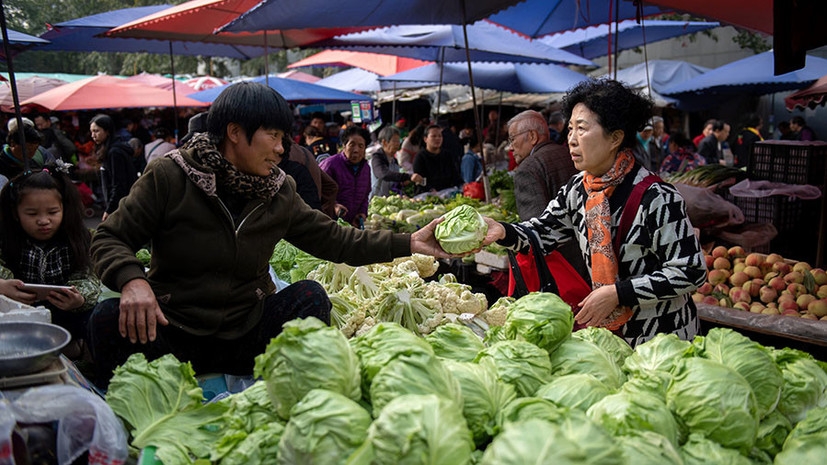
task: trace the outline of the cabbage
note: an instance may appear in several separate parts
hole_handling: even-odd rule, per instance
[[[483,364],[492,363],[496,370],[498,378],[514,386],[518,396],[523,397],[531,396],[543,385],[551,381],[552,377],[550,360],[547,352],[528,342],[507,340],[495,343],[479,353],[476,362]]]
[[[351,345],[360,360],[363,396],[368,400],[370,386],[375,375],[382,368],[398,355],[420,353],[430,355],[435,355],[432,347],[422,339],[398,324],[389,322],[381,322],[372,327],[368,332],[350,340]]]
[[[560,406],[576,409],[580,410],[584,412],[595,403],[611,393],[603,382],[599,380],[591,374],[571,374],[560,376],[555,378],[549,383],[541,387],[535,394],[535,396],[549,400]]]
[[[504,328],[507,339],[525,340],[551,353],[561,344],[570,338],[574,320],[571,307],[558,296],[552,293],[534,292],[518,299],[509,307]]]
[[[783,446],[785,450],[791,448],[796,448],[806,440],[812,437],[822,438],[821,440],[827,442],[827,408],[813,408],[807,412],[806,417],[794,427],[788,436]]]
[[[577,436],[572,436],[573,431],[566,431],[565,427],[539,419],[530,419],[509,424],[486,449],[480,465],[572,465],[576,464],[591,465],[617,465],[625,463],[618,447],[613,444],[611,438],[605,435],[586,436],[587,430],[576,431]]]
[[[781,370],[784,381],[781,396],[777,409],[786,416],[794,424],[804,419],[808,410],[815,407],[822,407],[827,406],[827,374],[809,354],[793,349],[786,348],[778,350],[774,350],[771,354],[776,364]]]
[[[795,447],[785,447],[775,458],[774,465],[792,465],[815,464],[822,464],[827,456],[827,434],[819,436],[807,436],[795,442]]]
[[[693,343],[694,353],[698,356],[719,362],[731,368],[740,374],[748,381],[756,397],[759,418],[762,418],[774,410],[780,397],[783,380],[782,374],[771,358],[767,349],[739,333],[730,329],[718,328],[712,328],[705,337],[700,336],[696,337]]]
[[[747,451],[752,448],[755,441],[759,422],[755,397],[747,381],[731,368],[714,361],[696,357],[680,360],[675,368],[674,379],[667,392],[667,406],[688,426],[690,433],[699,433],[725,447]]]
[[[463,402],[463,412],[473,436],[476,445],[481,446],[488,442],[496,432],[497,420],[497,414],[517,396],[514,387],[498,379],[494,367],[489,364],[479,364],[446,360],[444,365],[460,383]]]
[[[431,333],[425,336],[425,340],[430,344],[437,356],[442,358],[465,362],[472,362],[480,351],[484,349],[483,340],[472,331],[469,327],[459,324],[445,324],[439,326]]]
[[[684,465],[679,450],[668,439],[661,435],[653,432],[644,430],[633,432],[626,436],[618,437],[618,443],[622,450],[624,456],[629,464],[640,465]]]
[[[463,254],[480,248],[489,228],[483,217],[472,207],[468,205],[460,205],[443,215],[443,221],[435,226],[434,234],[441,247],[450,254]]]
[[[240,435],[230,449],[222,454],[220,460],[221,465],[253,465],[257,464],[261,465],[272,463],[274,458],[278,456],[279,442],[284,430],[284,426],[278,422],[269,422],[258,427],[249,434]],[[211,460],[217,463],[218,458],[211,456]]]
[[[682,446],[680,452],[683,459],[684,465],[752,465],[752,461],[743,455],[737,450],[724,447],[719,444],[700,435],[692,434],[686,444]]]
[[[587,412],[588,417],[615,436],[627,435],[640,431],[651,431],[660,434],[665,437],[677,448],[682,441],[680,428],[672,413],[663,401],[656,397],[639,392],[632,393],[621,390],[620,392],[605,397],[590,407]]]
[[[542,419],[557,424],[561,423],[567,414],[566,410],[557,406],[551,401],[537,397],[521,397],[515,399],[506,405],[497,415],[497,423],[500,430],[506,428],[508,424],[522,421],[530,419]]]
[[[417,353],[407,355],[401,355],[392,360],[376,374],[370,388],[370,398],[374,416],[379,415],[380,411],[393,399],[402,395],[411,394],[423,395],[434,394],[444,397],[455,402],[461,408],[463,404],[461,388],[459,383],[440,360],[432,355]]]
[[[352,400],[338,393],[322,389],[310,391],[304,398],[291,409],[290,419],[284,429],[278,447],[278,464],[344,464],[351,453],[365,441],[372,418],[364,408]]]
[[[225,425],[220,440],[214,445],[210,454],[210,458],[213,462],[230,463],[264,463],[263,457],[268,457],[262,452],[273,451],[273,457],[278,449],[278,442],[284,428],[275,412],[264,382],[260,380],[244,390],[220,400],[219,403],[227,406],[227,410],[224,415]]]
[[[359,400],[361,396],[359,361],[342,333],[337,329],[326,325],[318,319],[312,317],[290,321],[284,324],[282,332],[269,343],[264,353],[256,357],[254,375],[263,378],[276,413],[283,419],[288,419],[291,408],[313,389],[328,389],[341,394],[353,400]]]
[[[351,457],[350,464],[439,465],[463,465],[470,464],[472,451],[474,447],[472,436],[462,415],[461,408],[454,402],[436,395],[403,395],[391,401],[370,426],[365,444]]]
[[[633,353],[633,350],[625,340],[617,336],[607,329],[599,327],[587,327],[572,333],[572,337],[577,338],[591,342],[601,348],[609,354],[618,367],[623,367],[626,358]]]
[[[792,426],[787,418],[782,414],[775,410],[762,419],[759,425],[755,447],[767,453],[773,457],[780,452],[786,439],[792,428]]]
[[[691,348],[691,343],[680,339],[675,334],[667,333],[659,333],[655,337],[644,343],[637,346],[632,354],[627,357],[623,366],[624,372],[634,377],[648,377],[653,371],[671,372],[674,366],[687,350]]]
[[[569,338],[550,354],[552,373],[556,376],[572,374],[591,374],[606,385],[610,389],[618,389],[625,381],[625,376],[609,354],[591,342],[575,338]]]

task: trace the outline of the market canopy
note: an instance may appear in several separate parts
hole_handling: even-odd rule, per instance
[[[142,73],[128,77],[124,80],[131,82],[157,87],[168,90],[172,90],[174,82],[175,91],[179,95],[187,95],[196,91],[195,89],[176,79],[172,79],[169,77],[165,77],[158,74],[153,74],[144,72]]]
[[[406,25],[387,27],[340,36],[317,43],[318,47],[334,48],[352,51],[379,53],[412,58],[433,62],[467,62],[463,27],[454,25]],[[532,41],[500,26],[487,21],[480,21],[467,26],[468,46],[471,62],[561,63],[588,66],[596,66],[591,61],[536,41]]]
[[[677,99],[666,97],[662,95],[664,89],[696,77],[709,71],[709,68],[682,61],[670,60],[651,60],[618,71],[616,79],[636,89],[642,89],[655,100],[656,105],[661,106],[673,105],[678,103]],[[603,77],[615,77],[607,75]]]
[[[12,56],[32,46],[48,44],[50,41],[10,29],[6,29],[8,37],[8,45]],[[5,60],[5,47],[0,45],[0,60]],[[0,37],[0,44],[3,44],[3,39],[1,34]]]
[[[578,83],[589,77],[558,65],[550,64],[492,63],[473,63],[473,82],[475,87],[515,93],[546,93],[565,92]],[[379,79],[384,91],[393,87],[393,82],[420,82],[471,85],[467,66],[463,63],[449,63],[442,66],[435,64],[425,66]]]
[[[297,103],[314,103],[345,102],[370,100],[370,97],[301,81],[276,77],[274,74],[267,77],[263,76],[244,80],[268,85],[279,93],[286,101]],[[213,102],[223,90],[234,83],[222,86],[216,87],[188,95],[193,99],[203,102]]]
[[[177,103],[177,107],[202,107],[208,105],[200,101],[191,99],[186,96],[174,96],[173,92],[163,89],[129,81],[115,77],[102,75],[88,78],[64,85],[47,91],[21,102],[21,106],[35,105],[55,111],[84,110],[120,108],[173,107]]]
[[[296,70],[291,70],[283,72],[277,74],[277,77],[290,79],[297,80],[310,83],[315,83],[322,79],[322,78],[311,74]]]
[[[377,92],[381,90],[380,84],[378,80],[380,76],[375,73],[358,68],[352,68],[334,74],[321,80],[316,82],[316,84],[344,91],[371,92]]]
[[[553,34],[537,39],[543,43],[589,59],[605,56],[614,53],[615,43],[618,51],[625,50],[668,39],[706,30],[721,26],[718,22],[646,20],[639,23],[635,20],[625,20],[615,24],[603,24]]]
[[[549,34],[596,25],[612,23],[616,20],[623,20],[660,14],[664,13],[661,8],[651,5],[642,6],[640,12],[634,2],[627,0],[525,0],[488,17],[488,19],[532,38],[538,38]]]
[[[16,86],[19,100],[21,101],[33,97],[53,88],[61,86],[67,83],[66,81],[38,76],[33,76],[26,78],[16,80]],[[10,84],[4,82],[0,87],[0,110],[4,112],[10,113],[14,112],[14,103]]]
[[[193,0],[136,19],[121,25],[107,32],[107,37],[121,37],[170,40],[233,45],[241,45],[276,48],[289,48],[308,45],[319,40],[364,29],[356,27],[287,29],[263,31],[233,33],[227,32],[215,33],[219,27],[235,19],[258,4],[261,0]]]
[[[785,98],[785,107],[791,112],[797,108],[803,109],[807,108],[814,109],[818,106],[827,104],[827,75],[820,78],[814,83],[808,87],[795,92]]]
[[[325,50],[289,65],[288,68],[295,68],[319,66],[332,67],[354,67],[383,76],[389,75],[415,68],[428,64],[429,62],[415,59],[383,54],[340,50]]]
[[[679,97],[683,96],[700,95],[746,93],[759,95],[801,88],[802,85],[808,85],[827,73],[827,60],[812,56],[807,56],[805,68],[777,76],[773,73],[773,51],[768,51],[721,66],[696,77],[663,89],[663,94]]]
[[[112,38],[103,36],[108,30],[134,20],[169,8],[170,4],[121,9],[70,20],[53,25],[40,38],[50,40],[49,44],[38,46],[33,49],[39,51],[66,51],[83,52],[87,51],[147,53],[160,54],[216,56],[244,59],[259,56],[265,52],[261,47],[242,46],[166,40],[150,40],[126,38]]]
[[[328,0],[265,0],[230,23],[221,28],[221,31],[239,32],[297,28],[365,27],[420,24],[468,24],[486,17],[521,0],[445,0],[441,1],[409,0],[403,2],[388,0],[363,0],[353,5],[333,3]]]

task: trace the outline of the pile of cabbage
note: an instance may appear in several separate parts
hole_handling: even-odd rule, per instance
[[[513,205],[507,209],[494,203],[485,203],[479,200],[461,196],[446,200],[433,195],[421,200],[416,200],[396,195],[391,195],[386,197],[375,196],[371,198],[368,209],[368,216],[365,223],[366,229],[379,229],[392,230],[396,232],[413,232],[427,224],[434,219],[441,216],[459,206],[464,205],[471,206],[481,214],[499,221],[510,222],[515,222],[519,220],[516,214],[516,209]]]
[[[810,355],[795,350],[766,348],[731,330],[714,329],[690,342],[662,334],[632,350],[623,340],[604,329],[589,328],[572,333],[573,320],[570,308],[553,294],[531,294],[507,305],[505,325],[491,329],[483,340],[463,324],[442,325],[423,338],[395,323],[381,323],[352,339],[314,319],[292,321],[255,361],[255,375],[261,378],[253,387],[215,403],[202,404],[188,363],[137,378],[121,366],[116,373],[106,400],[130,428],[134,448],[157,447],[156,456],[166,464],[200,460],[204,463],[394,465],[399,464],[445,465],[604,464],[792,464],[821,463],[827,455],[827,372]],[[163,381],[150,390],[147,380],[173,373],[182,385]],[[138,412],[150,398],[162,410],[152,414]],[[183,399],[187,405],[165,405],[166,399]]]

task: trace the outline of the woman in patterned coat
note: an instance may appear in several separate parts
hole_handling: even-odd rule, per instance
[[[697,311],[690,294],[705,280],[706,267],[700,245],[687,216],[684,200],[674,187],[664,182],[655,182],[646,187],[626,233],[615,242],[622,215],[634,186],[643,182],[651,172],[634,161],[633,151],[637,132],[651,116],[652,101],[614,80],[587,80],[569,91],[563,103],[569,127],[568,143],[574,164],[580,171],[563,187],[540,216],[521,223],[506,224],[487,219],[489,231],[485,244],[495,241],[511,249],[524,252],[529,249],[528,234],[536,234],[546,254],[564,242],[577,241],[590,272],[592,291],[574,310],[576,323],[587,326],[601,326],[613,330],[633,347],[652,338],[658,333],[674,333],[682,339],[692,339],[699,330]]]

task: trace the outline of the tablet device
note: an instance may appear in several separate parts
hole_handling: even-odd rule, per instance
[[[73,288],[70,286],[50,285],[36,284],[32,284],[24,283],[23,290],[28,292],[32,292],[36,294],[36,301],[42,301],[47,299],[49,293],[54,290],[67,290]]]

